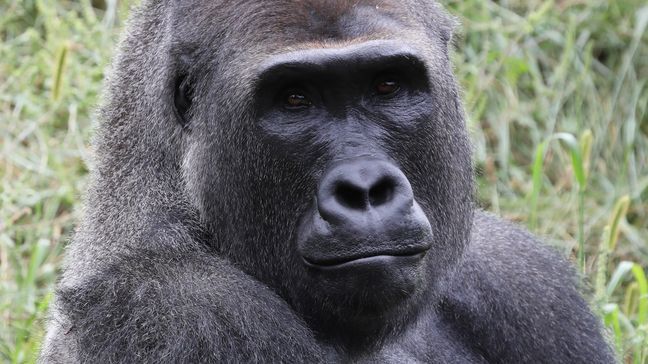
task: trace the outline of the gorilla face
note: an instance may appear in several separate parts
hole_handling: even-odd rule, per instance
[[[411,49],[392,41],[370,41],[347,47],[298,51],[271,57],[261,68],[256,98],[258,131],[265,142],[281,151],[291,151],[287,157],[300,158],[299,153],[311,154],[315,167],[303,168],[313,180],[312,188],[307,194],[310,200],[299,217],[292,224],[296,230],[290,243],[298,261],[301,279],[308,282],[306,286],[318,289],[313,297],[343,307],[353,307],[357,315],[372,317],[399,304],[424,287],[426,255],[433,244],[433,233],[429,220],[416,199],[409,180],[401,169],[395,151],[405,146],[407,136],[421,129],[431,116],[431,93],[422,59]]]
[[[184,164],[187,189],[214,238],[213,243],[225,257],[273,288],[322,333],[346,331],[353,336],[382,333],[413,314],[422,298],[430,298],[460,257],[469,235],[471,220],[471,167],[463,117],[447,54],[447,38],[418,28],[415,14],[409,14],[412,24],[398,20],[406,8],[391,7],[387,10],[349,6],[333,25],[318,20],[326,16],[312,12],[296,23],[277,15],[272,24],[251,26],[285,30],[267,35],[263,42],[248,40],[244,29],[238,29],[238,49],[232,44],[219,44],[215,36],[211,51],[193,52],[200,67],[185,71],[197,86],[189,89],[184,79],[176,83],[176,108],[181,122],[187,122],[188,143]],[[211,28],[201,32],[221,32],[226,30]],[[326,32],[316,29],[324,23],[328,27]],[[251,11],[248,25],[257,19]],[[191,44],[190,32],[183,43]],[[367,19],[384,18],[376,24]],[[263,20],[273,19],[265,12]],[[227,55],[216,53],[227,48]]]

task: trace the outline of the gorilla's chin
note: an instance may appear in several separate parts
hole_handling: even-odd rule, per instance
[[[323,340],[330,340],[349,351],[364,350],[373,343],[379,343],[384,339],[398,333],[415,314],[429,287],[426,277],[427,251],[406,255],[378,255],[359,258],[337,264],[319,265],[303,260],[308,287],[318,287],[295,299],[299,302],[296,308],[301,311],[312,327],[316,327]]]
[[[317,282],[317,286],[324,288],[329,300],[341,306],[347,306],[357,314],[378,315],[396,305],[400,304],[409,297],[418,289],[423,286],[424,274],[425,251],[414,254],[402,255],[379,255],[360,258],[333,265],[317,265],[304,260],[309,277]]]

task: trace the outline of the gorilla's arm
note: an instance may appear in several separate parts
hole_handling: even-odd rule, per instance
[[[57,315],[64,323],[48,335],[41,358],[41,362],[86,362],[93,363],[126,362],[174,363],[185,362],[322,362],[321,353],[310,332],[283,301],[263,285],[220,259],[201,251],[165,252],[140,251],[123,257],[79,286],[59,290],[56,304],[58,312],[65,312],[65,318]]]
[[[480,212],[476,212],[471,244],[444,306],[445,311],[459,326],[459,330],[467,341],[491,363],[613,363],[614,359],[609,346],[602,335],[599,323],[577,291],[574,273],[565,260],[555,252],[539,243],[532,235],[515,226]]]

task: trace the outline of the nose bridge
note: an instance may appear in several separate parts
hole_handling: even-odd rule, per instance
[[[335,157],[331,161],[333,165],[337,165],[351,161],[356,161],[360,159],[364,159],[387,160],[385,153],[381,151],[379,140],[380,139],[373,135],[374,131],[370,125],[366,125],[348,113],[345,117],[334,121],[329,136],[330,154]]]

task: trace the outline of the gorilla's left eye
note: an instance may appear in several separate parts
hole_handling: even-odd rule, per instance
[[[376,81],[374,86],[374,90],[377,95],[383,95],[381,96],[390,95],[395,93],[400,90],[400,85],[397,79],[387,77],[389,78],[381,78]]]
[[[312,102],[305,93],[299,90],[290,90],[284,94],[284,107],[288,109],[299,109],[306,108],[312,106]]]

